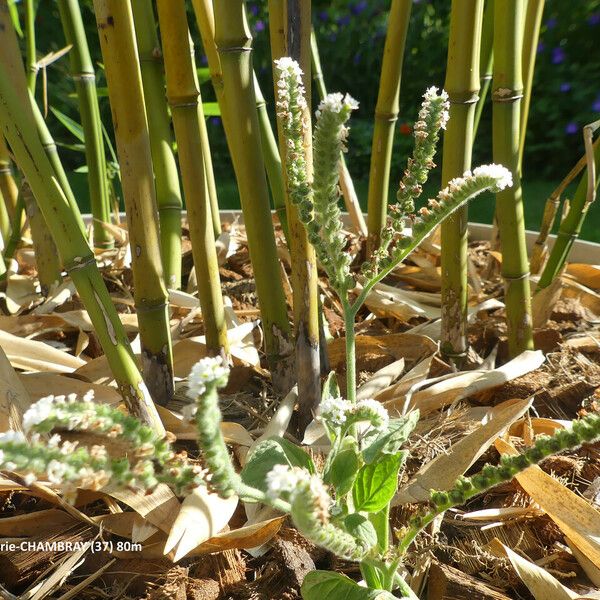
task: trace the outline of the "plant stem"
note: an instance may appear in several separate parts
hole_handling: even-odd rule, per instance
[[[127,337],[95,261],[94,256],[81,231],[74,215],[41,144],[29,105],[23,103],[16,92],[13,78],[0,62],[0,126],[11,147],[18,165],[27,179],[59,250],[65,268],[71,276],[100,341],[125,402],[131,412],[159,432],[165,431],[138,371]],[[0,30],[4,33],[11,31],[15,46],[17,42],[14,32],[5,25],[10,22],[5,0],[0,5]],[[25,73],[21,71],[22,85],[25,89]]]
[[[198,291],[205,331],[208,353],[227,357],[229,353],[227,330],[222,296],[210,203],[204,168],[198,168],[198,162],[204,160],[200,125],[204,118],[193,56],[193,48],[189,34],[184,0],[158,0],[157,7],[165,57],[167,96],[171,110],[178,148],[178,155],[185,195],[195,269],[198,282]]]
[[[519,147],[520,103],[522,96],[521,60],[523,0],[495,0],[494,67],[492,99],[494,103],[493,110],[493,150],[494,162],[503,165],[513,173],[513,186],[496,195],[496,211],[503,255],[502,274],[505,281],[505,299],[507,319],[509,355],[513,357],[528,349],[533,349],[530,289],[527,251],[526,247],[522,198],[518,159]]]
[[[412,0],[392,0],[385,43],[377,103],[375,111],[375,122],[373,135],[369,181],[368,206],[368,240],[367,253],[368,257],[380,245],[380,234],[386,223],[387,216],[389,183],[395,128],[399,110],[399,99],[403,61],[412,4]]]
[[[221,0],[214,4],[215,41],[218,49],[218,64],[214,66],[214,55],[209,43],[205,43],[205,51],[209,59],[209,66],[215,75],[213,81],[216,89],[239,190],[261,313],[267,359],[278,394],[286,392],[294,381],[288,365],[290,350],[289,346],[290,330],[273,229],[254,91],[251,51],[251,39],[246,19],[243,0]],[[194,7],[201,3],[208,13],[212,8],[204,4],[205,0],[195,0]],[[196,15],[200,20],[200,14],[197,9]]]
[[[38,70],[36,50],[35,25],[36,8],[34,0],[25,0],[25,28],[26,50],[27,76],[27,86],[30,92],[35,95],[36,80]]]
[[[62,280],[62,272],[60,260],[55,243],[45,223],[44,218],[36,203],[29,185],[26,181],[22,181],[21,192],[22,193],[30,226],[36,262],[37,272],[41,288],[41,292],[43,296],[47,296],[51,290],[55,288]]]
[[[150,144],[130,1],[118,0],[94,0],[94,5],[102,52],[116,137],[131,248],[135,304],[137,313],[142,350],[142,366],[145,381],[155,402],[164,406],[171,398],[173,393],[172,358],[167,293],[165,286],[159,248],[159,235]]]
[[[292,275],[293,305],[295,333],[296,373],[299,402],[299,432],[303,433],[305,428],[311,422],[313,412],[320,400],[319,332],[318,319],[318,287],[315,251],[308,241],[307,231],[299,217],[297,208],[290,198],[286,177],[282,170],[286,188],[285,200],[288,220]],[[304,143],[308,180],[312,181],[312,136],[310,103],[311,93],[310,24],[311,0],[289,0],[285,2],[269,0],[269,9],[272,61],[288,55],[298,62],[302,70],[307,102],[304,114],[306,125]],[[278,122],[280,156],[287,156],[287,142],[280,122]],[[274,70],[275,94],[277,98],[277,77]]]
[[[169,288],[178,290],[181,286],[181,221],[182,199],[176,161],[174,156],[170,122],[165,94],[165,86],[162,55],[156,29],[155,18],[151,0],[131,0],[143,87],[144,101],[146,108],[156,192],[156,200],[159,218],[160,244],[160,254],[163,266],[165,284]]]
[[[545,0],[527,0],[527,4],[524,27],[522,65],[524,89],[520,117],[520,128],[519,151],[518,168],[521,175],[522,173],[522,165],[529,111],[532,94],[532,90],[534,71],[537,52],[540,28],[545,4]]]
[[[479,74],[480,82],[480,90],[475,113],[473,132],[473,139],[475,139],[478,131],[480,121],[492,79],[493,61],[494,14],[494,0],[485,0],[480,50]]]
[[[358,299],[350,306],[347,296],[341,298],[342,303],[345,328],[346,369],[346,399],[351,402],[356,402],[356,359],[354,322],[358,310],[366,297],[361,294]]]
[[[363,236],[367,237],[367,228],[351,176],[347,167],[345,157],[342,152],[340,157],[339,170],[339,183],[345,203],[346,210],[349,214],[354,228],[357,233]],[[317,86],[319,100],[323,100],[326,96],[327,92],[320,59],[318,44],[314,30],[311,30],[311,52],[312,76]]]
[[[8,149],[3,136],[0,136],[0,191],[6,207],[9,218],[12,220],[14,217],[18,194],[18,187],[14,179],[11,162]]]
[[[479,89],[477,72],[481,39],[483,0],[452,0],[446,79],[444,86],[450,101],[449,119],[443,142],[442,187],[471,168],[474,117]],[[468,208],[465,204],[441,224],[442,317],[441,336],[441,349],[445,356],[458,359],[467,353],[467,340],[466,336],[468,292],[467,279],[467,240]]]
[[[594,197],[593,193],[598,185],[598,178],[594,177],[594,184],[590,186],[589,173],[587,168],[582,175],[567,214],[560,225],[555,242],[537,286],[537,291],[549,286],[552,282],[561,272],[567,260],[573,244],[579,235],[589,208]],[[594,162],[596,171],[600,170],[600,144],[596,143],[594,150]]]
[[[94,69],[90,54],[78,0],[57,0],[66,42],[72,45],[69,55],[71,76],[75,83],[83,132],[85,137],[85,150],[89,193],[91,209],[94,219],[94,246],[101,248],[111,248],[115,243],[109,230],[101,225],[110,222],[110,203],[105,154]]]

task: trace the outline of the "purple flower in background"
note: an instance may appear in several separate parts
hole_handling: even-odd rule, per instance
[[[588,18],[588,24],[591,26],[595,26],[599,24],[600,24],[600,12],[596,12],[591,14]]]
[[[259,11],[259,7],[256,5],[250,5],[250,11],[254,16],[258,15]]]
[[[564,93],[567,92],[569,92],[572,88],[571,84],[567,82],[565,82],[560,84],[560,91]]]
[[[548,29],[553,29],[556,27],[557,23],[557,19],[553,17],[552,17],[548,19],[545,24]]]
[[[578,124],[574,122],[570,122],[566,125],[565,129],[565,133],[572,135],[577,134],[579,130]]]
[[[600,112],[600,95],[598,96],[597,96],[592,106],[593,111],[598,112]]]
[[[264,21],[260,20],[258,20],[255,24],[254,28],[256,32],[262,32],[264,29],[265,31],[265,25]]]
[[[328,40],[331,42],[335,42],[337,39],[337,34],[334,32],[333,32],[328,35]]]
[[[552,55],[551,59],[552,63],[553,64],[557,65],[563,63],[566,57],[565,51],[560,47],[555,47],[552,51]]]
[[[219,126],[221,122],[221,121],[220,117],[216,116],[214,116],[209,119],[211,124],[214,126]]]
[[[368,3],[366,0],[362,0],[360,1],[355,3],[351,8],[351,12],[355,15],[360,15],[368,7]]]
[[[337,24],[341,26],[346,26],[351,23],[351,19],[350,15],[346,15],[337,19]]]
[[[362,58],[362,54],[361,52],[357,52],[354,56],[353,59],[353,63],[357,66],[360,62]]]
[[[540,41],[538,44],[537,48],[537,52],[538,54],[543,52],[545,49],[545,45],[544,43]]]
[[[208,64],[208,60],[206,55],[202,54],[200,57],[200,64],[204,66],[205,66]]]
[[[319,20],[323,22],[327,22],[329,19],[329,15],[327,11],[320,11],[317,16]]]

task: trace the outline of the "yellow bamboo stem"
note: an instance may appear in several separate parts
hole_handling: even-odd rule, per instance
[[[171,398],[173,393],[172,362],[167,293],[163,278],[151,151],[130,0],[93,0],[105,69],[118,152],[132,258],[134,294],[142,348],[142,364],[144,379],[155,402],[164,406]]]

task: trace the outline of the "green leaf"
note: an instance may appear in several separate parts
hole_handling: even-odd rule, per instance
[[[302,449],[279,437],[273,437],[259,443],[253,451],[248,461],[241,472],[241,476],[244,483],[262,491],[266,491],[266,486],[265,482],[267,474],[277,465],[286,465],[292,467],[297,467],[306,468],[310,473],[315,473],[315,468],[312,459]]]
[[[387,430],[379,435],[369,446],[364,449],[362,453],[364,461],[368,464],[372,463],[382,455],[391,454],[396,454],[414,429],[419,419],[419,411],[415,410],[400,418],[396,419],[391,419]]]
[[[406,453],[400,452],[394,455],[383,455],[377,462],[365,465],[358,473],[353,489],[354,506],[356,511],[377,512],[381,510],[390,502],[396,491],[398,473],[405,459]]]
[[[328,375],[323,385],[322,393],[321,397],[321,401],[325,400],[329,398],[337,398],[341,396],[337,380],[335,371],[331,371]]]
[[[207,67],[199,67],[201,68],[197,68],[197,73],[199,84],[201,85],[211,80],[210,69]]]
[[[375,546],[378,540],[376,531],[374,525],[370,522],[368,518],[361,514],[357,513],[350,513],[344,520],[345,529],[354,537],[365,544],[367,547],[371,548]]]
[[[395,597],[390,593],[384,590],[375,590],[359,586],[356,582],[349,578],[336,572],[315,570],[308,573],[304,579],[301,589],[301,596],[305,600],[394,600]]]
[[[360,467],[359,453],[357,443],[354,438],[349,436],[343,439],[343,440],[340,448],[331,462],[327,471],[324,477],[325,482],[334,486],[338,498],[346,494],[351,490]]]
[[[216,116],[221,116],[220,108],[217,102],[206,102],[202,105],[203,107],[204,117]]]
[[[89,171],[88,167],[87,165],[83,165],[75,169],[74,170],[75,173],[88,173]]]
[[[63,125],[67,129],[77,138],[80,142],[85,143],[85,139],[84,132],[82,126],[72,119],[54,107],[50,107],[51,111],[55,116]]]

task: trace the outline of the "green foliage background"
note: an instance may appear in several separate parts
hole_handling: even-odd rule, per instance
[[[524,164],[524,178],[527,227],[538,228],[545,197],[583,153],[581,126],[600,117],[600,0],[547,0],[538,52]],[[373,117],[377,95],[389,0],[313,0],[313,20],[319,43],[326,83],[329,91],[347,91],[360,101],[360,107],[353,117],[348,163],[362,201],[366,200],[366,180],[368,176]],[[392,187],[400,176],[412,143],[411,129],[423,90],[430,85],[442,86],[444,82],[450,6],[450,0],[414,0],[402,80],[401,101],[392,167]],[[272,87],[266,0],[247,0],[248,15],[254,39],[254,62],[264,93],[272,108]],[[220,191],[220,205],[225,208],[238,205],[232,170],[219,117],[209,117],[209,130]],[[47,96],[49,104],[77,120],[78,114],[72,83],[67,73],[68,59],[64,58],[47,68]],[[36,28],[39,56],[63,48],[64,42],[56,2],[40,0]],[[55,139],[63,145],[62,156],[69,173],[82,165],[85,157],[77,148],[77,141],[50,112],[48,122]],[[474,150],[474,163],[490,162],[491,158],[491,103],[488,99]],[[101,57],[90,0],[83,0],[83,13],[93,57],[100,63]],[[584,227],[583,237],[600,240],[600,210],[594,206]],[[473,203],[472,219],[489,221],[493,212],[492,203]],[[197,46],[197,64],[203,68],[205,62],[190,6],[190,21]],[[75,175],[74,184],[83,205],[87,203],[84,175]],[[107,98],[101,102],[104,125],[111,130],[110,111]],[[202,89],[204,101],[215,101],[210,82],[205,80]],[[100,91],[105,83],[100,64],[97,69]],[[43,99],[42,80],[40,76],[37,97]]]

